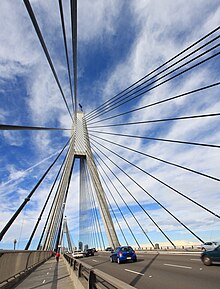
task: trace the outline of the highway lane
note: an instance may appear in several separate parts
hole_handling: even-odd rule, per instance
[[[119,264],[109,262],[109,254],[103,253],[95,253],[97,254],[93,257],[82,258],[84,262],[125,282],[140,289],[186,289],[184,288],[193,289],[220,289],[220,265],[206,266],[200,261],[199,254],[195,255],[191,254],[183,255],[177,255],[153,254],[141,253],[137,254],[138,258],[138,263],[127,263]]]

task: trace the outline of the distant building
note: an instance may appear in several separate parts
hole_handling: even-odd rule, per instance
[[[81,250],[82,252],[83,248],[83,242],[79,241],[78,246],[79,250]]]

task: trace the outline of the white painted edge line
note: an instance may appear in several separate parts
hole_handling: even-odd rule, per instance
[[[93,259],[92,261],[97,262],[99,261]]]
[[[202,252],[171,252],[167,251],[166,253],[166,251],[162,252],[161,251],[155,252],[156,251],[140,252],[136,251],[136,254],[139,255],[144,255],[144,256],[153,254],[154,256],[154,254],[165,255],[175,255],[179,256],[192,255],[200,256]]]
[[[191,259],[189,260],[196,261],[200,261],[201,263],[201,259]]]
[[[46,280],[43,280],[42,284],[43,283],[44,284]]]
[[[139,272],[134,271],[127,269],[123,269],[126,271],[134,273],[140,275],[144,276],[145,275]]]
[[[164,264],[162,265],[168,266],[180,268],[191,269],[193,268],[191,267],[183,266],[171,264]]]

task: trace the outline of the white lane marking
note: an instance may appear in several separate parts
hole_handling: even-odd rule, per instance
[[[127,269],[123,269],[126,271],[134,273],[140,275],[144,276],[144,274],[134,271]]]
[[[201,260],[199,259],[191,259],[189,260],[196,261],[200,261],[201,263]]]
[[[47,276],[49,273],[50,272],[47,272]]]
[[[92,261],[97,262],[99,261],[93,259]]]
[[[191,269],[193,268],[191,267],[183,266],[171,264],[164,264],[162,265],[168,266],[180,268]]]
[[[46,280],[45,279],[42,283],[44,284]]]

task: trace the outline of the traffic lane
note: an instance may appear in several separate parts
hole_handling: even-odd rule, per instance
[[[138,288],[157,288],[155,289],[163,288],[176,289],[183,288],[187,285],[191,289],[203,288],[218,289],[220,288],[219,284],[220,284],[219,272],[220,266],[211,266],[209,267],[205,266],[200,262],[199,257],[195,258],[195,256],[189,255],[188,256],[154,255],[151,254],[147,255],[138,255],[138,263],[126,263],[122,264],[112,263],[109,260],[109,256],[104,256],[100,254],[100,255],[87,259],[87,262],[94,267],[99,269],[123,281]]]
[[[145,288],[165,288],[176,289],[180,288],[201,289],[208,289],[206,288],[215,289],[220,289],[220,277],[219,266],[215,266],[209,267],[203,265],[199,258],[195,258],[194,256],[180,256],[160,255],[160,258],[157,258],[154,263],[150,266],[148,271],[144,274],[143,280],[148,278],[145,283]],[[137,282],[136,288],[141,288],[140,284],[136,278],[131,285],[135,286],[135,282]],[[147,259],[144,260],[147,261]]]
[[[199,253],[195,255],[196,254],[172,254],[168,253],[170,254],[159,254],[160,257],[159,260],[164,260],[164,266],[168,266],[172,267],[172,265],[187,267],[191,267],[195,268],[196,265],[198,265],[200,270],[210,271],[209,272],[211,275],[219,274],[219,267],[218,265],[210,266],[204,266],[200,258],[201,253],[200,255]],[[152,256],[156,256],[157,255],[156,251],[155,253],[149,253],[151,254],[143,253],[137,253],[137,259],[140,261],[145,260],[150,262],[152,258]],[[108,257],[109,259],[110,254],[107,256],[102,253],[98,255],[104,258],[105,261],[105,255],[107,259]]]

